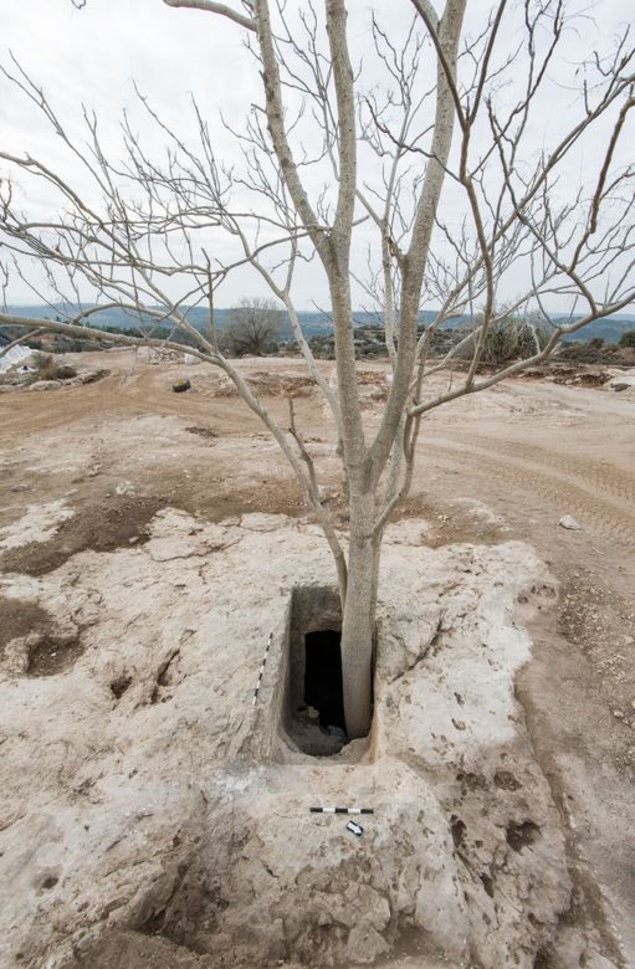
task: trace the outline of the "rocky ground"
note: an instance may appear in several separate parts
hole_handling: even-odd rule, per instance
[[[121,351],[71,357],[79,373],[109,370],[99,382],[55,386],[48,394],[15,389],[0,396],[3,498],[0,510],[0,772],[0,963],[18,967],[192,967],[298,965],[552,969],[627,967],[635,951],[632,747],[635,706],[633,683],[633,435],[634,393],[520,380],[433,413],[425,423],[413,494],[388,531],[382,569],[374,717],[370,736],[325,759],[301,753],[290,736],[286,692],[293,588],[322,590],[333,585],[332,561],[282,457],[224,380],[202,368]],[[298,360],[253,361],[243,367],[272,410],[286,421],[287,395],[295,395],[297,417],[323,480],[325,502],[343,526],[333,425]],[[371,431],[385,390],[384,363],[362,364],[366,421]],[[346,817],[310,813],[311,805],[371,806],[359,838],[346,829]],[[272,644],[257,703],[251,699],[269,634]],[[188,393],[173,394],[172,385],[187,376]]]

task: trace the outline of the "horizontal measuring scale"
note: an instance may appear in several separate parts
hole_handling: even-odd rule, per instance
[[[359,808],[355,807],[336,807],[310,807],[310,813],[337,814],[360,815],[373,815],[375,809],[363,807]]]

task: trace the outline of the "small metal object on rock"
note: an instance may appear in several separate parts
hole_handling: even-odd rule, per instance
[[[364,831],[362,826],[353,821],[349,821],[346,826],[347,830],[349,831],[358,837],[361,837]]]

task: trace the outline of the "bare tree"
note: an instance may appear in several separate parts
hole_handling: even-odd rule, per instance
[[[231,308],[228,322],[222,334],[221,344],[229,350],[233,356],[255,355],[259,356],[268,351],[280,336],[282,325],[282,312],[278,310],[272,300],[261,298],[243,299],[239,305]]]
[[[5,251],[29,255],[44,265],[52,290],[70,302],[66,322],[47,326],[80,336],[93,309],[72,312],[70,301],[89,283],[101,305],[120,305],[187,332],[197,344],[196,356],[226,371],[244,400],[271,431],[304,488],[334,556],[343,609],[342,642],[345,712],[349,737],[365,734],[370,720],[371,667],[382,535],[394,510],[410,489],[422,417],[441,404],[486,388],[548,357],[563,335],[617,311],[633,301],[633,165],[620,162],[634,95],[633,52],[627,32],[602,52],[592,39],[573,67],[563,0],[496,1],[483,10],[478,33],[462,40],[466,0],[412,0],[411,28],[399,37],[370,12],[364,62],[352,62],[345,0],[325,0],[323,11],[309,1],[294,5],[282,0],[248,0],[236,6],[204,0],[162,0],[170,7],[196,8],[230,20],[243,32],[263,86],[247,118],[231,130],[243,160],[229,167],[216,157],[207,121],[194,103],[197,143],[172,133],[146,98],[140,95],[141,108],[163,133],[168,146],[164,160],[150,158],[129,119],[123,119],[123,157],[108,158],[94,116],[85,110],[88,141],[82,147],[70,136],[42,90],[14,64],[5,74],[44,114],[84,174],[74,183],[38,159],[4,150],[0,158],[23,182],[32,176],[58,194],[59,215],[42,219],[21,210],[11,180],[3,183],[0,224]],[[317,467],[292,413],[288,430],[278,424],[220,348],[214,322],[214,302],[227,276],[239,267],[249,267],[287,311],[301,351],[332,412],[338,430],[349,512],[348,542],[343,544],[320,498]],[[364,425],[356,374],[352,310],[354,285],[382,310],[392,382],[377,430]],[[478,376],[488,334],[505,299],[508,312],[530,306],[546,319],[551,300],[565,300],[572,313],[528,359],[503,365],[493,374]],[[335,341],[337,388],[330,387],[313,360],[295,310],[296,269],[307,258],[318,264],[328,286]],[[439,361],[429,354],[433,333],[450,317],[481,313],[466,372],[439,389],[439,379],[464,347],[460,344]],[[198,332],[187,319],[186,306],[206,300],[209,306],[209,332]],[[567,103],[557,128],[544,126],[544,101],[557,95]],[[434,321],[421,337],[417,323],[422,305],[439,307]],[[517,271],[519,294],[512,306],[502,290]],[[578,181],[580,151],[592,142],[584,178]],[[0,320],[40,329],[43,322],[4,315]],[[577,55],[589,21],[580,19],[574,35]],[[365,269],[357,256],[362,247],[368,255]]]

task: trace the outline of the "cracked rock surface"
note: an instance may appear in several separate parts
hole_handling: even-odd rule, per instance
[[[317,759],[301,753],[284,730],[282,717],[289,604],[293,587],[332,584],[329,551],[316,529],[300,519],[258,513],[215,525],[168,506],[150,521],[146,542],[108,552],[82,551],[42,577],[8,573],[1,578],[3,599],[49,618],[46,636],[38,629],[7,643],[0,667],[5,700],[0,709],[2,812],[0,823],[0,963],[27,967],[274,964],[341,965],[372,963],[398,953],[403,939],[416,936],[421,968],[445,965],[531,969],[572,901],[561,821],[528,739],[523,714],[514,694],[514,676],[530,655],[530,641],[519,620],[518,598],[528,615],[534,598],[555,596],[550,579],[530,548],[518,542],[426,548],[421,545],[422,521],[401,522],[393,538],[387,531],[378,615],[379,661],[376,672],[374,720],[368,740],[348,744],[339,755]],[[347,817],[309,813],[315,805],[372,806],[359,839],[346,829]],[[251,700],[268,634],[273,642],[256,705]],[[172,961],[151,963],[148,953],[166,950]],[[33,659],[45,652],[48,664],[36,674]]]
[[[344,969],[377,951],[381,969],[497,969],[517,945],[519,963],[537,969],[630,969],[635,951],[633,804],[635,628],[632,575],[635,496],[634,396],[540,379],[513,379],[428,414],[410,495],[389,527],[378,632],[380,659],[375,686],[376,712],[371,738],[323,761],[303,755],[281,728],[283,657],[292,585],[334,580],[318,528],[302,521],[307,509],[291,470],[255,416],[222,390],[214,371],[176,359],[116,350],[65,356],[80,372],[109,368],[102,381],[37,394],[9,388],[0,397],[0,856],[0,965],[100,969],[211,969],[263,965],[259,946],[296,968],[299,951],[309,951],[311,969],[332,961]],[[240,368],[285,427],[289,391],[294,394],[296,416],[319,474],[321,498],[336,522],[345,525],[337,426],[299,359],[242,359]],[[363,837],[347,832],[344,817],[305,816],[307,804],[372,795],[377,814],[362,818]],[[375,393],[385,385],[386,360],[359,365],[365,424],[371,434],[379,419]],[[557,892],[541,888],[563,874],[559,830],[573,890],[556,927]],[[257,708],[250,702],[266,640],[274,638]],[[372,902],[375,922],[348,926],[363,891]],[[530,545],[555,582],[511,539]],[[254,885],[270,894],[273,904],[256,909]],[[171,386],[186,375],[193,387],[177,396]],[[580,531],[557,527],[565,514],[579,521]],[[333,363],[320,361],[320,370],[335,387]],[[268,810],[287,835],[270,835]],[[444,942],[451,917],[460,936]],[[313,724],[296,722],[298,740]],[[347,888],[337,873],[346,861]],[[435,891],[447,908],[435,912]],[[430,378],[440,392],[445,377]]]

